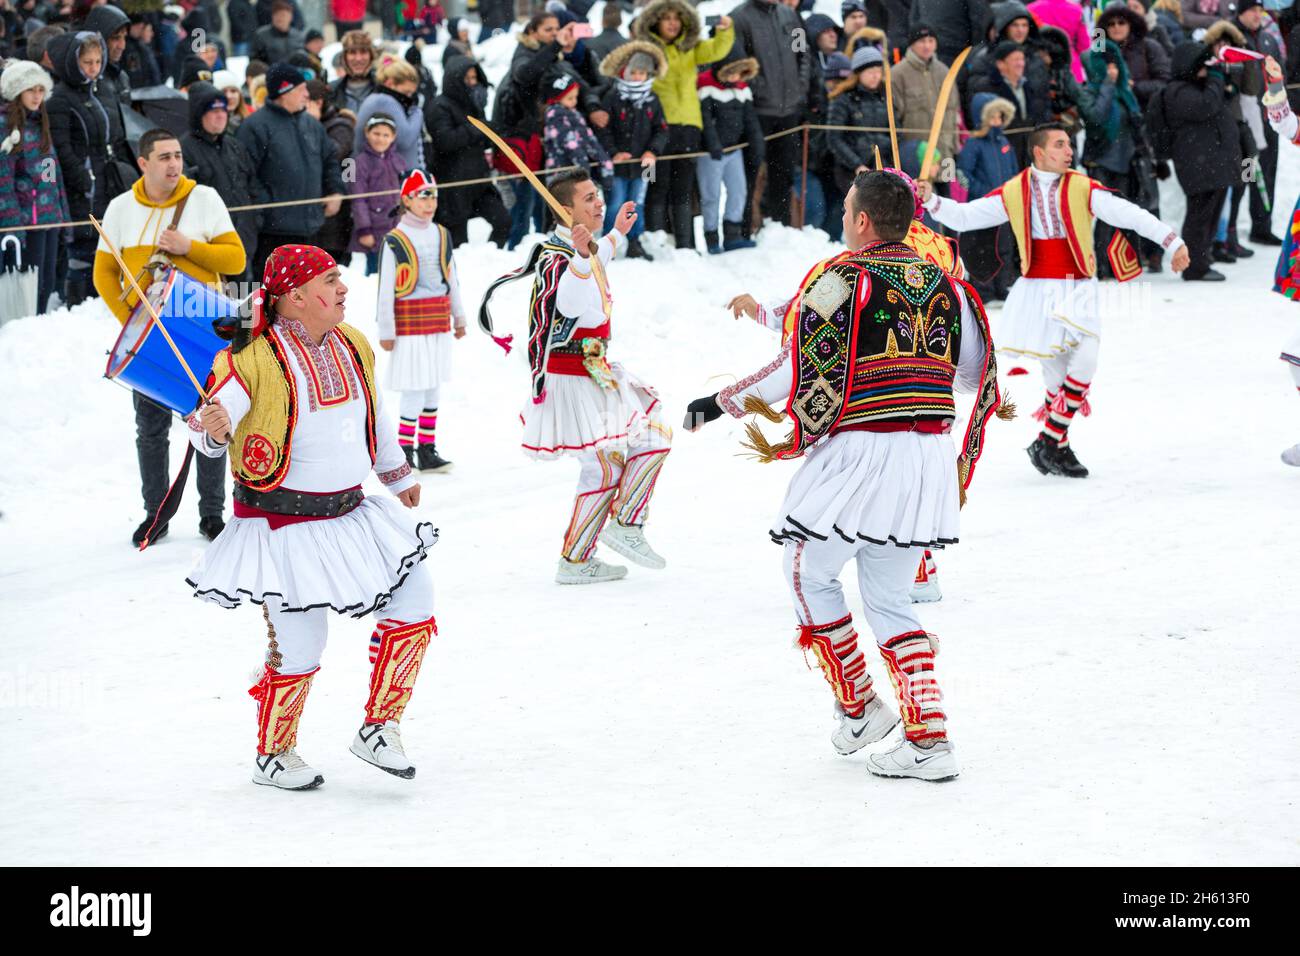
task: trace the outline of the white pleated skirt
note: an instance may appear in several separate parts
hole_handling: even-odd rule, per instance
[[[1041,359],[1053,357],[1075,347],[1087,336],[1096,337],[1100,335],[1101,322],[1098,305],[1099,281],[1094,278],[1078,280],[1034,279],[1021,277],[1012,285],[1002,309],[991,317],[993,338],[998,353]]]
[[[280,611],[302,611],[324,607],[358,618],[385,607],[411,571],[438,539],[438,531],[426,521],[413,525],[401,506],[391,498],[367,496],[357,508],[337,518],[297,522],[272,531],[266,518],[233,518],[204,554],[187,579],[197,597],[230,609],[245,602],[266,603]]]
[[[1300,366],[1300,332],[1291,337],[1283,348],[1281,355],[1282,360],[1296,366]]]
[[[423,335],[397,336],[389,361],[387,381],[387,388],[394,391],[418,391],[439,387],[450,380],[451,370],[451,352],[454,336],[452,332]]]
[[[834,434],[808,451],[790,486],[770,533],[775,541],[835,539],[910,547],[940,548],[958,541],[959,501],[955,446],[949,434],[936,435],[913,432],[883,433],[848,431]]]
[[[597,449],[610,448],[622,450],[639,440],[652,420],[657,417],[659,401],[655,391],[617,363],[611,363],[611,370],[618,386],[615,390],[602,388],[588,376],[548,374],[545,379],[545,395],[540,403],[526,402],[522,415],[524,430],[522,445],[525,454],[532,458],[548,460],[567,455],[578,456]]]

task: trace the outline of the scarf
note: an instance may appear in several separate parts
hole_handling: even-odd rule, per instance
[[[639,82],[634,82],[620,78],[616,81],[620,98],[629,102],[636,106],[641,106],[649,99],[652,94],[653,79],[649,79]]]

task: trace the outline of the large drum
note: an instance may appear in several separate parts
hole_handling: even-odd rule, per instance
[[[117,380],[183,416],[194,411],[201,398],[145,305],[141,303],[135,307],[109,355],[105,376]],[[228,344],[216,335],[212,327],[213,321],[237,316],[239,309],[237,303],[172,267],[149,287],[147,294],[179,350],[201,385],[205,381],[217,353]]]

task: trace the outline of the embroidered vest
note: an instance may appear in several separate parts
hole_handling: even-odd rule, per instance
[[[800,454],[808,445],[842,426],[874,422],[941,422],[956,417],[952,389],[961,337],[960,306],[949,277],[939,265],[922,260],[904,243],[882,243],[834,258],[803,290],[794,335],[795,384],[788,410],[796,424],[794,454]]]
[[[1061,222],[1074,262],[1077,278],[1092,277],[1097,270],[1093,236],[1094,217],[1090,207],[1090,196],[1097,184],[1087,176],[1075,171],[1067,171],[1058,178],[1059,185]],[[1033,248],[1031,221],[1034,198],[1031,186],[1032,170],[1027,168],[998,189],[1020,255],[1022,274],[1028,274],[1032,266]],[[1045,189],[1041,191],[1044,207],[1041,211],[1049,220],[1056,214],[1051,189]]]
[[[254,490],[268,491],[279,487],[288,471],[291,459],[293,430],[297,420],[299,399],[290,360],[277,336],[268,329],[235,355],[226,347],[214,359],[212,391],[233,376],[237,378],[251,397],[251,407],[236,427],[229,455],[231,470],[235,480]],[[348,354],[362,373],[368,449],[373,464],[376,453],[374,353],[363,333],[345,323],[336,327]]]
[[[415,290],[419,276],[419,256],[409,237],[399,228],[395,228],[386,235],[384,240],[394,257],[395,264],[394,281],[394,296],[399,300],[410,296]],[[451,244],[448,231],[441,224],[433,223],[433,227],[438,230],[439,240],[441,278],[444,284],[449,285],[448,277],[450,268]]]

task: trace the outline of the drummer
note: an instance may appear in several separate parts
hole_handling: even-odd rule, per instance
[[[239,275],[244,269],[247,254],[219,193],[184,176],[181,144],[174,134],[158,128],[147,131],[139,141],[137,162],[142,174],[131,190],[116,197],[108,206],[101,225],[142,289],[173,267],[193,279],[220,289],[223,275]],[[136,442],[146,517],[133,534],[132,543],[138,547],[169,489],[169,433],[174,415],[136,391],[133,395],[137,431]],[[198,457],[199,531],[211,541],[223,530],[226,467],[224,458]],[[94,286],[119,322],[126,324],[137,298],[102,238],[94,262]],[[154,543],[168,533],[165,523],[149,537]]]

